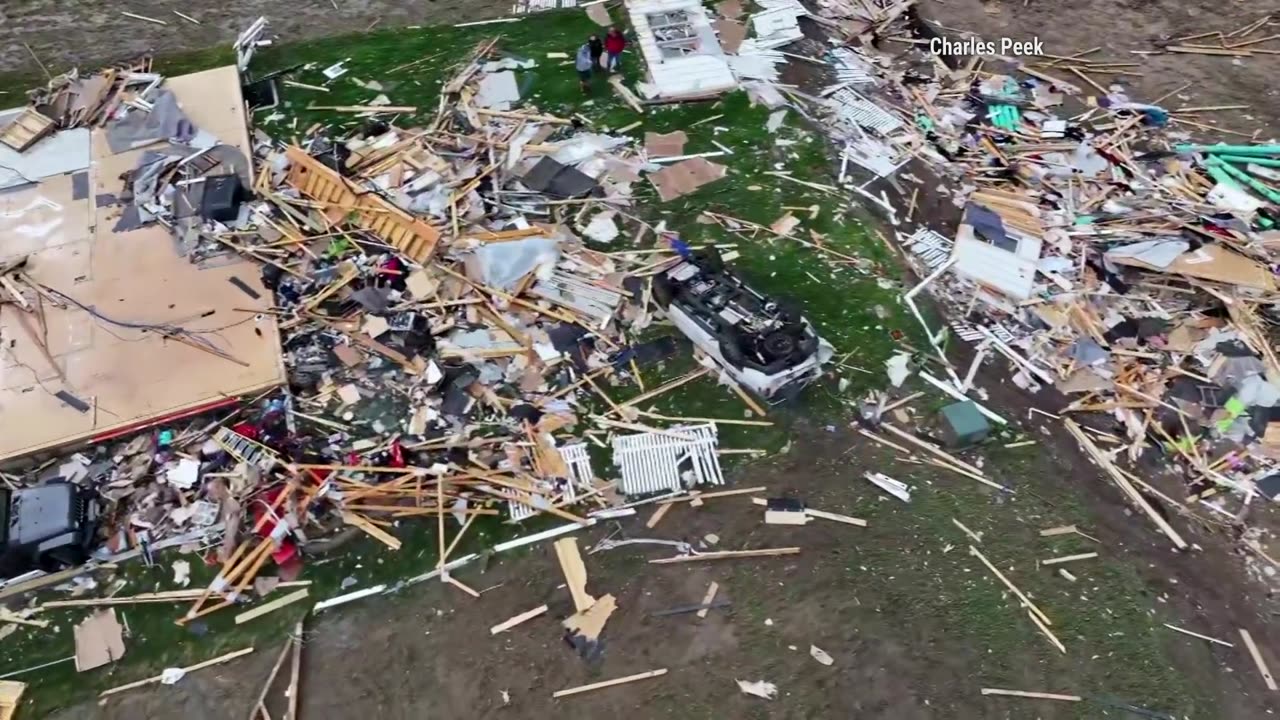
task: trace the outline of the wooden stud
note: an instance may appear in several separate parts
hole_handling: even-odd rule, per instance
[[[557,691],[552,694],[553,699],[627,683],[660,676],[667,673],[667,669],[663,668],[609,680]]]
[[[515,616],[490,628],[490,633],[494,635],[504,632],[525,622],[546,613],[549,608],[544,604],[540,606]]]
[[[703,607],[696,613],[698,618],[705,618],[709,611],[710,605],[714,600],[718,592],[719,584],[712,580],[701,603]]]
[[[1276,691],[1278,688],[1275,680],[1251,635],[1247,630],[1240,628],[1239,632],[1244,643],[1267,687],[1271,691]]]
[[[725,559],[756,557],[770,557],[774,556],[798,554],[802,548],[796,547],[775,548],[737,551],[722,551],[650,560],[649,564],[670,564]]]

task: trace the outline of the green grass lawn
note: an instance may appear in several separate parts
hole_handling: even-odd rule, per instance
[[[347,114],[311,109],[315,105],[365,104],[382,92],[396,105],[416,105],[420,116],[398,120],[405,127],[434,115],[441,83],[478,42],[502,33],[501,52],[537,60],[538,67],[518,74],[529,104],[564,117],[579,113],[601,130],[643,121],[629,135],[685,129],[690,137],[686,152],[715,151],[714,139],[734,153],[712,159],[729,167],[729,176],[675,201],[662,204],[648,184],[637,182],[633,212],[652,224],[661,221],[688,242],[737,242],[740,270],[756,287],[800,307],[846,362],[795,405],[770,411],[773,428],[722,426],[722,447],[782,449],[797,418],[820,424],[846,424],[857,399],[884,383],[883,363],[894,351],[893,330],[915,337],[920,332],[898,302],[899,289],[880,278],[897,276],[888,252],[846,200],[765,174],[782,168],[813,182],[833,183],[825,141],[792,112],[776,134],[764,129],[770,111],[751,106],[744,93],[731,94],[718,101],[656,107],[639,116],[598,81],[591,97],[582,97],[570,61],[546,58],[548,52],[572,53],[595,26],[580,12],[559,12],[492,27],[403,29],[278,45],[255,57],[255,75],[301,65],[291,80],[322,85],[321,69],[342,60],[350,70],[326,92],[284,86],[283,107],[258,113],[260,128],[288,141],[316,122],[350,130],[362,122]],[[985,574],[940,566],[976,564],[964,556],[965,540],[949,521],[956,516],[991,539],[984,547],[995,562],[1028,570],[1048,550],[1027,542],[1027,515],[1044,516],[1044,525],[1086,520],[1070,486],[1048,506],[1027,498],[1005,506],[968,480],[905,472],[900,479],[916,479],[923,487],[910,508],[884,507],[903,540],[860,545],[861,563],[896,575],[883,591],[897,618],[926,613],[988,650],[984,665],[1015,680],[1018,667],[1004,667],[1000,658],[1052,652]],[[1142,583],[1121,561],[1106,561],[1094,566],[1089,602],[1068,600],[1067,594],[1085,590],[1019,571],[1018,577],[1051,607],[1065,643],[1090,638],[1072,657],[1080,673],[1114,694],[1167,707],[1196,708],[1198,700],[1166,663],[1145,603],[1134,602]],[[233,610],[211,615],[199,637],[173,623],[186,605],[124,607],[129,627],[128,656],[115,665],[78,676],[68,663],[28,675],[31,718],[88,698],[100,690],[249,645],[276,646],[302,610],[296,606],[240,627],[232,624]],[[437,551],[431,522],[402,522],[403,549],[395,553],[363,537],[330,556],[310,560],[304,574],[317,600],[337,594],[344,578],[353,577],[357,588],[418,574],[434,566]],[[87,611],[47,612],[54,625],[47,632],[22,628],[8,638],[0,655],[0,674],[71,655],[71,628]],[[817,214],[793,210],[803,220],[796,237],[821,236],[828,247],[866,262],[839,264],[794,240],[764,234],[740,237],[696,220],[702,211],[722,213],[767,226],[791,208],[815,207]],[[745,407],[734,394],[705,377],[655,402],[659,413],[742,419]],[[130,582],[121,595],[171,588],[169,564],[179,556],[166,552],[155,569],[131,560],[117,571]],[[993,475],[1017,482],[1023,474],[1048,471],[1033,449],[992,455]],[[158,59],[157,70],[171,75],[227,63],[230,54],[222,49]],[[460,554],[516,532],[497,523],[480,527]],[[690,358],[644,372],[650,387],[688,371]],[[1072,538],[1054,544],[1056,554],[1085,549]],[[206,584],[214,569],[201,567],[193,573],[193,587]],[[636,387],[611,387],[615,401],[639,394]],[[636,80],[640,58],[627,56],[626,78]],[[957,549],[940,555],[939,538],[949,538]],[[382,90],[368,90],[354,81],[380,83]],[[902,547],[910,536],[921,540],[914,548]],[[606,250],[628,249],[622,238]],[[866,576],[850,569],[850,584]],[[429,56],[431,61],[392,71]]]

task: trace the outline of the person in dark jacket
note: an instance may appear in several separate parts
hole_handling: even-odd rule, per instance
[[[620,68],[621,56],[624,51],[627,44],[627,39],[617,27],[610,27],[604,39],[604,48],[607,53],[607,62],[606,69],[610,72],[617,72]]]
[[[588,45],[593,63],[593,70],[602,67],[600,60],[604,53],[605,49],[604,44],[599,36],[591,35],[588,40]]]

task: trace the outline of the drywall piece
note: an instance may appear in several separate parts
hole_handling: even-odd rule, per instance
[[[665,431],[613,437],[614,464],[621,469],[620,488],[627,496],[679,490],[703,484],[724,485],[724,478],[718,461],[716,425],[710,424],[673,427]]]

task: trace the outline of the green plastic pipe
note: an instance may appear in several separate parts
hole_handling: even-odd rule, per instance
[[[1215,171],[1215,169],[1223,171],[1229,176],[1244,184],[1273,203],[1280,203],[1280,195],[1245,172],[1214,157],[1209,157],[1206,163],[1206,169],[1216,179],[1223,180]]]
[[[1205,145],[1181,144],[1175,146],[1175,150],[1180,153],[1199,152],[1214,154],[1230,154],[1250,157],[1280,155],[1280,145],[1229,145],[1225,144]]]
[[[1241,164],[1251,163],[1257,165],[1267,167],[1280,167],[1280,159],[1264,158],[1253,157],[1233,155],[1214,155],[1212,156],[1230,163]]]

